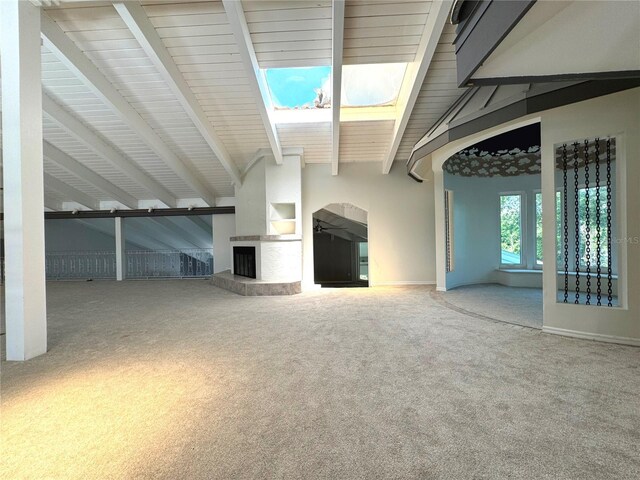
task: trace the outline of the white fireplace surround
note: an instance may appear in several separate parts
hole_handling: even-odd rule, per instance
[[[233,255],[233,247],[254,247],[256,255],[256,281],[269,282],[277,283],[302,281],[302,246],[301,237],[297,235],[253,235],[251,236],[238,236],[230,238],[231,246],[231,255]],[[230,263],[233,267],[233,257]]]

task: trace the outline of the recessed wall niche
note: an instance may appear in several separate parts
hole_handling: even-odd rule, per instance
[[[269,211],[270,233],[278,235],[295,234],[296,228],[296,222],[295,203],[270,203]]]

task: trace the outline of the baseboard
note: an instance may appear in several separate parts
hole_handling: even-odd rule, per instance
[[[553,327],[542,326],[542,332],[552,334],[583,339],[611,343],[635,346],[640,346],[640,338],[623,337],[578,331]]]
[[[422,285],[434,285],[437,283],[434,281],[396,281],[392,282],[379,282],[371,283],[370,281],[370,286],[399,286]]]
[[[446,287],[436,287],[436,291],[440,292],[444,292],[448,291]]]
[[[494,280],[480,280],[482,281],[477,281],[465,283],[457,283],[452,285],[451,282],[448,282],[447,290],[452,290],[461,287],[471,286],[484,285],[501,285],[503,284]]]
[[[311,283],[303,283],[302,286],[302,290],[303,292],[308,291],[315,291],[323,289],[321,288],[323,287],[319,284]]]

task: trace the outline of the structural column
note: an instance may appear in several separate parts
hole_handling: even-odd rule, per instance
[[[435,212],[435,235],[436,257],[436,287],[437,291],[447,291],[446,274],[446,263],[445,220],[444,196],[445,192],[444,185],[444,175],[441,166],[442,162],[433,161],[434,202]]]
[[[115,217],[115,230],[116,274],[116,280],[120,281],[124,279],[126,275],[126,254],[125,249],[126,245],[124,227],[124,219],[121,217]]]
[[[212,236],[213,245],[214,273],[218,273],[227,270],[231,270],[232,266],[232,250],[230,240],[231,237],[236,235],[236,230],[235,215],[231,214],[214,214],[212,218],[213,238]]]
[[[40,41],[40,10],[28,1],[4,0],[0,3],[0,53],[2,96],[3,157],[5,256],[6,344],[7,360],[25,360],[47,352],[47,340],[45,265],[42,117]]]

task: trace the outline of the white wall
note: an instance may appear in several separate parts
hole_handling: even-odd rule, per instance
[[[267,211],[270,211],[270,203],[291,203],[295,205],[295,234],[300,235],[301,231],[301,223],[299,220],[301,213],[301,161],[299,156],[285,156],[282,165],[277,165],[273,159],[269,158],[265,161],[265,194]],[[277,234],[276,230],[270,228],[268,234]]]
[[[284,156],[282,165],[277,165],[272,157],[267,156],[257,161],[244,177],[242,185],[235,187],[236,201],[236,232],[238,236],[257,235],[271,235],[278,234],[271,226],[268,217],[271,203],[290,203],[295,204],[296,219],[300,216],[300,206],[301,188],[300,183],[301,161],[299,156]],[[300,234],[300,222],[295,223],[295,234]]]
[[[453,227],[454,271],[447,273],[447,289],[466,284],[498,282],[499,278],[495,270],[500,267],[501,253],[500,240],[499,193],[523,193],[524,208],[522,248],[523,260],[528,268],[533,268],[535,260],[535,190],[540,190],[541,175],[523,175],[515,177],[496,177],[486,178],[458,176],[444,173],[445,188],[453,191]]]
[[[556,174],[554,152],[557,145],[567,142],[610,135],[616,137],[616,169],[618,226],[615,235],[618,246],[618,293],[621,303],[621,307],[599,307],[557,303],[558,278],[555,265],[549,262],[543,269],[544,295],[543,330],[552,333],[640,345],[640,242],[640,87],[527,116],[455,141],[432,153],[424,162],[431,161],[434,178],[436,229],[436,270],[439,289],[445,289],[445,274],[442,164],[454,153],[473,144],[512,129],[539,121],[541,125],[543,216],[543,246],[545,251],[553,251],[555,247],[555,208]]]
[[[556,145],[571,140],[616,135],[616,158],[617,200],[619,224],[614,236],[618,239],[619,273],[619,294],[622,306],[618,308],[601,308],[557,303],[555,297],[557,278],[552,269],[544,269],[544,329],[551,332],[585,336],[591,338],[640,344],[640,260],[640,128],[640,88],[626,91],[547,111],[542,114],[542,164],[544,224],[544,249],[552,249],[555,242],[553,231],[554,216],[552,210],[554,191],[554,149]]]
[[[244,178],[241,186],[236,185],[235,189],[236,203],[235,217],[236,223],[236,234],[239,236],[252,235],[267,235],[266,205],[265,170],[265,164],[264,160],[260,160],[249,170]]]
[[[370,285],[435,283],[435,258],[433,184],[429,182],[418,183],[408,177],[403,165],[395,165],[390,174],[382,175],[380,163],[345,163],[340,165],[340,174],[332,177],[330,164],[307,164],[302,173],[303,251],[303,285],[308,288],[314,284],[312,213],[331,203],[350,203],[368,212],[369,258],[369,273]]]
[[[636,1],[593,1],[575,0],[571,1],[550,1],[536,2],[526,15],[523,21],[519,22],[477,71],[473,78],[502,77],[526,77],[530,76],[572,74],[588,72],[608,72],[637,70],[640,66],[639,46],[640,42],[640,3]]]
[[[214,268],[214,273],[216,273],[231,269],[231,248],[230,237],[236,236],[236,220],[234,214],[226,214],[222,215],[212,215],[213,229]]]

